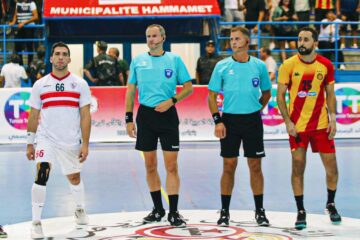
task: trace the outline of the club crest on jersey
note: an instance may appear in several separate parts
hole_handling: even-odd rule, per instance
[[[257,78],[253,78],[252,81],[252,83],[254,87],[258,87],[260,82],[260,79],[256,77]]]
[[[75,89],[77,84],[74,82],[72,83],[71,84],[71,88],[74,89]]]
[[[323,81],[324,76],[320,73],[317,74],[317,79],[321,81],[322,79]]]
[[[167,78],[171,78],[173,74],[173,71],[170,69],[165,69],[165,77]]]

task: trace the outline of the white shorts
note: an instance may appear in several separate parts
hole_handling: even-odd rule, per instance
[[[82,171],[82,164],[79,159],[80,147],[76,149],[62,148],[57,146],[46,139],[42,139],[38,141],[35,152],[35,157],[36,163],[41,162],[48,162],[53,166],[54,161],[58,161],[61,166],[62,172],[65,176],[66,175],[77,173]]]

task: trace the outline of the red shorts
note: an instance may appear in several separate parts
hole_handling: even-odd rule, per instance
[[[328,134],[325,129],[320,129],[322,130],[314,130],[316,131],[298,133],[298,137],[289,136],[290,148],[291,146],[291,151],[295,151],[297,148],[301,147],[307,149],[309,143],[309,141],[313,152],[330,153],[335,153],[335,148],[334,139],[330,140],[328,138]]]

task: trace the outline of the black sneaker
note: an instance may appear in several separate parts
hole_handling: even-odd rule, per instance
[[[160,210],[153,208],[152,212],[149,213],[148,216],[144,217],[143,220],[144,223],[156,222],[160,222],[165,215],[165,211],[164,209]]]
[[[180,227],[186,227],[186,223],[183,219],[181,215],[180,215],[178,211],[176,212],[169,212],[168,217],[168,221],[170,222],[171,226],[182,228]]]
[[[261,208],[255,211],[255,217],[256,221],[259,226],[264,226],[266,227],[270,225],[269,222],[269,221],[266,217],[265,213],[265,209]]]
[[[229,210],[225,209],[221,209],[220,213],[220,217],[218,221],[217,220],[217,225],[220,226],[229,226],[229,221],[230,217]]]
[[[332,223],[335,224],[340,224],[341,222],[341,217],[338,213],[336,208],[335,207],[335,203],[330,203],[328,204],[327,205],[325,211],[329,216]]]
[[[1,225],[0,226],[0,238],[7,238],[7,233],[5,232],[4,231]]]
[[[295,229],[300,230],[305,229],[307,225],[306,220],[306,214],[305,210],[301,210],[299,211],[298,212],[297,219],[295,223]]]

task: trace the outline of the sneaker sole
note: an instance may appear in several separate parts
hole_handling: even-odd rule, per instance
[[[307,227],[306,224],[297,224],[299,225],[295,225],[295,229],[300,230],[302,230],[306,228]]]
[[[217,224],[217,226],[224,227],[228,227],[229,225],[230,224],[222,223],[221,224]]]
[[[159,220],[151,221],[147,221],[143,219],[143,223],[149,223],[162,222],[166,222],[165,216],[163,217]]]
[[[335,225],[340,225],[341,223],[341,221],[332,221],[332,224]]]
[[[259,224],[258,225],[258,226],[267,227],[271,226],[270,225],[269,223],[261,223]]]
[[[185,228],[186,226],[186,224],[184,223],[178,226],[172,225],[171,224],[172,227],[179,228]]]

